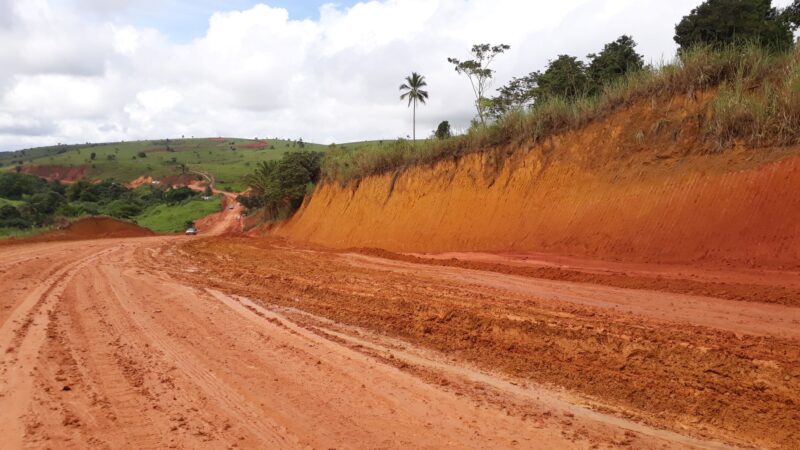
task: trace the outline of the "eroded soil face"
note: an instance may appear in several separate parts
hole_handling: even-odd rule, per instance
[[[3,448],[620,448],[718,448],[728,446],[797,447],[800,443],[800,309],[792,301],[764,303],[761,290],[745,301],[694,295],[645,280],[687,278],[702,286],[719,282],[733,292],[742,286],[796,289],[797,276],[754,273],[702,273],[683,268],[626,268],[623,275],[640,280],[633,290],[608,277],[577,282],[515,271],[526,264],[493,260],[488,268],[480,258],[417,259],[413,256],[329,251],[266,239],[161,237],[34,243],[0,247],[0,424]],[[611,265],[600,271],[595,263],[572,264],[569,272],[612,275],[621,269]]]

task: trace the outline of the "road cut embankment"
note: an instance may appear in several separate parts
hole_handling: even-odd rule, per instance
[[[578,130],[535,143],[523,142],[440,161],[431,165],[411,167],[345,184],[332,181],[321,184],[298,213],[275,232],[280,235],[336,248],[379,248],[399,252],[483,251],[490,252],[542,252],[610,260],[662,263],[687,263],[743,267],[798,268],[800,260],[800,148],[748,148],[735,143],[725,147],[704,137],[709,105],[701,96],[646,102],[621,110]]]

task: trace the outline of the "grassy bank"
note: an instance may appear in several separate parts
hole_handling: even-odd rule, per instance
[[[13,200],[2,198],[0,198],[0,207],[7,205],[14,206],[14,207],[19,206],[24,203],[24,202],[17,200]]]
[[[413,145],[408,142],[397,142],[386,145],[367,145],[354,149],[337,149],[329,152],[323,163],[323,177],[343,183],[371,175],[389,172],[416,165],[428,164],[469,153],[520,142],[536,142],[557,134],[580,128],[634,102],[658,97],[683,95],[716,89],[706,124],[703,138],[720,150],[730,147],[738,139],[752,147],[800,144],[800,50],[774,54],[755,45],[717,49],[704,46],[687,52],[670,63],[629,74],[605,86],[598,95],[580,97],[574,100],[552,98],[527,111],[519,111],[507,115],[494,124],[472,128],[467,134],[449,139],[423,141]]]
[[[26,229],[10,228],[4,227],[0,227],[0,240],[4,239],[25,237],[37,235],[42,233],[51,229],[52,228],[46,227],[37,227]]]
[[[140,215],[136,217],[136,223],[141,226],[148,228],[156,232],[162,233],[179,232],[184,230],[187,221],[194,221],[219,211],[221,207],[221,199],[216,197],[211,200],[194,199],[178,205],[158,205],[147,209]]]

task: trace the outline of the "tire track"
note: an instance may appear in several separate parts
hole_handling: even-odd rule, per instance
[[[39,353],[44,342],[49,319],[46,310],[60,299],[66,284],[75,274],[110,250],[104,250],[68,264],[46,279],[24,298],[16,309],[0,328],[0,351],[2,359],[2,380],[0,380],[0,436],[7,436],[5,444],[12,448],[21,447],[25,429],[23,420],[33,396],[33,374],[36,370]]]

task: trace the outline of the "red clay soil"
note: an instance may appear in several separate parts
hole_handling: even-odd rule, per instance
[[[748,448],[799,448],[800,436],[800,308],[555,280],[330,251],[269,239],[158,236],[138,239],[113,239],[0,246],[0,434],[3,448],[367,448],[618,449],[726,448],[725,443]],[[688,278],[710,276],[689,266],[672,271]]]
[[[237,194],[219,191],[215,193],[221,193],[223,197],[221,205],[221,211],[207,216],[196,221],[195,225],[198,230],[203,236],[210,235],[216,236],[220,235],[237,234],[241,232],[243,227],[242,216],[244,212],[244,207],[235,200]],[[205,189],[201,186],[196,184],[189,187],[196,190],[200,190]],[[233,206],[232,210],[229,206]]]
[[[196,180],[196,176],[189,174],[183,174],[179,175],[171,175],[163,177],[159,179],[161,185],[166,186],[187,186]]]
[[[141,186],[146,185],[151,185],[153,180],[152,176],[147,176],[143,175],[133,180],[126,185],[130,189],[135,189]]]
[[[277,234],[334,248],[380,248],[397,252],[481,251],[486,252],[539,252],[613,261],[696,264],[718,267],[764,267],[776,269],[800,268],[800,148],[770,149],[736,148],[719,152],[703,139],[703,118],[708,106],[704,99],[678,98],[665,102],[647,102],[614,114],[579,131],[568,133],[536,145],[520,144],[365,179],[346,186],[331,182],[322,184],[294,217]]]
[[[26,166],[23,166],[21,170],[24,173],[41,177],[50,180],[58,180],[67,183],[72,183],[81,179],[87,175],[89,170],[88,166],[83,165],[79,166],[38,165],[30,165]]]
[[[266,149],[269,145],[269,143],[267,142],[259,142],[261,143],[243,144],[239,144],[238,143],[237,148],[242,149],[253,149],[262,150]]]
[[[692,278],[687,278],[684,274],[674,275],[669,273],[670,267],[661,268],[646,264],[627,265],[619,270],[614,270],[613,265],[600,261],[592,261],[598,264],[605,264],[605,268],[601,271],[588,267],[575,266],[569,267],[556,267],[538,262],[531,264],[511,264],[506,259],[496,262],[477,259],[471,254],[417,255],[395,253],[379,249],[353,249],[352,251],[367,255],[396,260],[429,265],[455,267],[508,274],[541,279],[597,284],[630,289],[655,290],[659,291],[760,303],[772,303],[800,307],[800,276],[797,272],[779,271],[770,273],[758,272],[753,273],[729,272],[721,280],[719,272],[704,276],[693,267]],[[539,255],[536,257],[546,259],[550,255]]]
[[[196,176],[189,174],[184,174],[180,175],[169,175],[156,180],[163,186],[183,186],[192,187],[192,185],[200,182],[196,180]],[[133,189],[143,185],[150,185],[154,180],[154,178],[148,175],[144,175],[135,179],[127,184],[127,187]]]
[[[172,267],[179,267],[179,261],[194,261],[192,270],[175,276],[255,300],[258,305],[276,305],[304,312],[444,353],[450,360],[465,360],[486,370],[497,371],[533,384],[566,388],[600,410],[691,435],[767,447],[796,448],[800,443],[800,308],[781,305],[767,305],[660,292],[652,289],[629,290],[595,284],[545,280],[470,269],[415,263],[364,255],[332,252],[268,239],[199,240],[181,248]],[[403,359],[397,366],[415,374],[420,368]]]
[[[528,365],[528,352],[521,352],[522,378],[477,369],[457,353],[444,353],[279,306],[286,302],[305,308],[319,301],[318,289],[330,289],[330,306],[358,307],[351,320],[361,321],[398,303],[392,290],[410,285],[409,305],[420,305],[423,278],[363,269],[340,259],[339,255],[298,252],[280,247],[248,250],[242,267],[215,255],[217,250],[236,250],[223,242],[221,247],[204,247],[213,240],[186,236],[160,236],[141,239],[113,239],[0,247],[0,434],[3,448],[255,448],[281,449],[374,448],[608,449],[622,447],[655,449],[714,448],[719,442],[699,435],[704,422],[690,425],[680,433],[647,426],[587,405],[582,399],[528,381],[542,363]],[[573,345],[589,331],[573,325],[600,325],[599,320],[541,311],[518,319],[523,325],[538,317],[573,327],[575,337],[552,330],[552,345]],[[212,288],[221,278],[210,264],[218,265],[230,281],[245,282],[250,276],[230,277],[229,270],[242,270],[254,263],[259,298],[253,301]],[[754,414],[756,426],[738,433],[746,437],[768,425],[788,425],[766,436],[766,443],[787,442],[794,423],[788,414],[782,424],[771,414]],[[619,353],[635,375],[651,355],[638,350],[640,331],[634,330],[628,349]],[[437,309],[467,293],[464,286],[434,280],[429,289],[447,296],[430,304]],[[456,329],[462,315],[418,323],[436,333]],[[768,390],[785,369],[765,364],[760,369]],[[700,355],[694,344],[708,338],[707,334],[690,336],[685,354]],[[607,328],[611,345],[619,343],[622,324]],[[666,418],[671,419],[679,402],[665,402]],[[730,352],[729,347],[709,352],[715,361]],[[743,404],[748,410],[765,406],[763,393],[752,405]],[[375,302],[366,295],[388,282]],[[406,319],[386,318],[395,325],[386,331],[392,333]],[[701,396],[723,400],[715,390],[707,389]],[[567,367],[558,357],[552,373]],[[776,394],[775,401],[791,397],[793,391]],[[490,339],[512,335],[500,328]],[[193,243],[200,247],[183,251],[180,243]],[[750,397],[729,397],[734,406]],[[590,372],[586,383],[604,379]],[[408,318],[436,312],[420,309]],[[742,415],[736,414],[723,420],[730,425]],[[456,333],[439,337],[456,343]],[[647,389],[635,398],[646,398],[652,391]],[[544,323],[533,326],[539,331],[548,330]],[[751,349],[736,358],[751,358]],[[475,307],[463,313],[474,318]],[[677,380],[693,380],[681,373]],[[682,397],[689,386],[675,392]],[[406,309],[386,310],[394,315]],[[743,378],[734,371],[734,383]]]
[[[88,217],[79,219],[63,228],[47,232],[36,236],[21,238],[13,238],[0,241],[0,245],[14,245],[41,242],[86,240],[99,239],[145,237],[156,235],[151,230],[129,223],[106,217]]]

